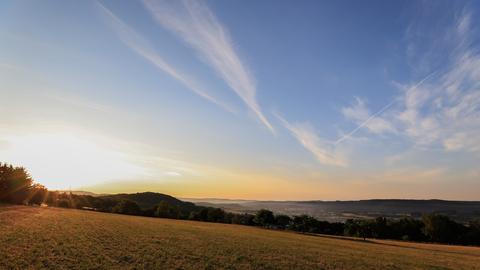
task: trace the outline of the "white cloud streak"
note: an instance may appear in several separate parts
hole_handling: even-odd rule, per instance
[[[290,132],[304,148],[311,152],[319,162],[326,165],[343,166],[347,165],[346,161],[335,152],[335,148],[332,143],[320,138],[312,126],[308,123],[290,123],[281,116],[275,113],[275,115],[287,130],[291,131]]]
[[[350,138],[359,130],[364,127],[374,134],[393,133],[397,133],[397,130],[392,121],[383,118],[379,116],[386,111],[398,101],[397,97],[374,114],[370,114],[369,110],[366,106],[365,102],[363,99],[356,97],[356,104],[351,107],[346,107],[342,109],[342,113],[347,119],[352,120],[359,125],[347,134],[343,136],[335,142],[335,146],[345,140]],[[410,88],[409,91],[413,91],[434,75],[436,74],[436,72],[432,72],[424,78]],[[415,98],[411,102],[416,102]]]
[[[185,74],[181,73],[163,59],[154,49],[150,42],[125,23],[114,14],[110,10],[100,3],[96,2],[99,9],[102,13],[110,26],[115,32],[123,43],[139,55],[151,63],[156,67],[169,75],[181,83],[196,94],[230,112],[234,111],[227,105],[213,97],[205,91],[195,82]]]
[[[474,29],[471,25],[472,14],[464,11],[447,34],[453,37],[449,42],[453,42],[450,62],[445,71],[439,76],[435,77],[422,87],[418,87],[406,90],[402,97],[404,108],[399,111],[399,118],[405,126],[406,135],[418,144],[427,145],[435,144],[442,145],[444,149],[451,151],[462,150],[480,152],[480,56],[470,40]]]
[[[480,55],[474,45],[471,38],[474,29],[471,25],[473,15],[464,11],[458,18],[451,28],[446,31],[446,37],[440,37],[433,46],[441,46],[451,49],[450,54],[447,50],[442,57],[448,56],[447,62],[442,70],[435,71],[414,84],[397,84],[402,93],[393,100],[398,103],[383,119],[392,125],[394,129],[417,145],[426,146],[439,146],[448,151],[459,151],[480,152]],[[347,118],[356,122],[364,118],[368,111],[363,102],[357,100],[357,105],[351,108],[344,109],[344,114]],[[349,137],[363,126],[368,126],[370,117],[351,132],[340,139],[337,143]],[[385,107],[371,116],[373,117],[384,111]],[[451,42],[442,46],[441,42]],[[382,131],[389,131],[387,128]],[[391,107],[390,103],[386,107]]]
[[[241,60],[236,51],[227,30],[217,19],[205,3],[198,1],[192,1],[188,0],[176,1],[157,1],[145,0],[144,3],[146,7],[151,13],[154,19],[163,27],[167,29],[181,38],[197,52],[200,58],[213,68],[218,74],[227,84],[243,101],[256,116],[270,131],[274,133],[274,129],[263,113],[256,99],[256,88],[254,79],[247,67]]]
[[[390,132],[394,133],[396,131],[392,124],[383,118],[377,117],[382,113],[392,106],[396,102],[394,100],[375,113],[370,115],[370,113],[363,100],[359,98],[356,98],[356,104],[352,107],[347,107],[342,109],[342,112],[346,118],[354,120],[358,125],[357,127],[347,134],[338,139],[334,144],[337,145],[345,140],[350,138],[359,130],[364,127],[373,133],[378,134],[386,132]]]

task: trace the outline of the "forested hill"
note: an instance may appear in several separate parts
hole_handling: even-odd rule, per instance
[[[437,200],[436,199],[430,200],[393,199],[373,199],[369,200],[349,201],[305,201],[301,203],[323,206],[331,210],[345,211],[349,210],[354,211],[386,212],[396,212],[413,213],[418,212],[422,213],[435,212],[480,212],[480,201],[459,201]]]
[[[122,194],[117,194],[100,196],[97,198],[103,199],[117,201],[125,200],[132,201],[138,204],[139,208],[146,209],[152,208],[156,206],[161,202],[167,202],[168,204],[177,206],[184,210],[193,211],[198,209],[193,203],[189,202],[185,202],[166,194],[151,192],[144,192],[140,193]]]

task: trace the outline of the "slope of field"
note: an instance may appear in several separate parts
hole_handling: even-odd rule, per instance
[[[14,206],[1,206],[0,211],[0,269],[470,269],[480,269],[480,248],[410,243],[391,241],[362,241],[345,238],[306,235],[241,226],[129,216],[67,209]]]

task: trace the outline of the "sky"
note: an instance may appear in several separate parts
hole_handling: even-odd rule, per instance
[[[184,198],[222,198],[276,200],[345,200],[379,198],[398,198],[480,200],[480,27],[480,2],[476,1],[241,1],[112,1],[8,1],[0,1],[0,161],[26,167],[36,181],[52,189],[84,190],[101,193],[156,191]]]

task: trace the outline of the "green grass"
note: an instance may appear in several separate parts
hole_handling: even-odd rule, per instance
[[[0,269],[469,269],[480,269],[480,248],[372,240],[365,242],[347,238],[303,235],[290,232],[275,231],[243,226],[128,216],[67,209],[14,206],[1,206],[0,211]]]

